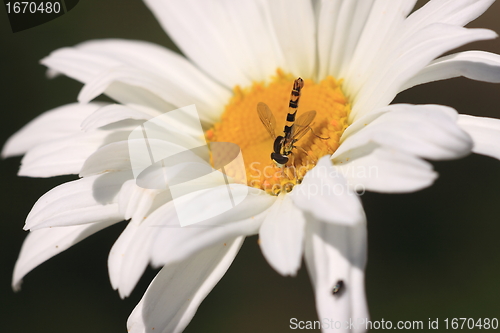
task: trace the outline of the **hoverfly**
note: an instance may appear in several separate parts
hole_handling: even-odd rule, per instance
[[[343,280],[338,280],[336,284],[332,289],[332,294],[335,295],[340,295],[340,294],[343,290],[344,284]]]
[[[289,103],[289,110],[284,128],[284,135],[276,136],[274,130],[276,126],[276,120],[270,108],[264,102],[259,102],[257,106],[257,111],[260,119],[274,141],[273,146],[273,151],[271,154],[271,159],[279,165],[285,165],[289,160],[288,154],[289,156],[294,148],[299,148],[307,154],[305,150],[300,147],[293,145],[304,136],[311,127],[310,126],[316,115],[316,111],[309,111],[303,114],[295,120],[302,87],[304,86],[304,82],[300,77],[294,81]]]

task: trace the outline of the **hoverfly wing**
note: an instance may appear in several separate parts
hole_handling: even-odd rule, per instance
[[[316,111],[312,110],[305,113],[300,116],[295,122],[292,128],[291,133],[291,138],[296,141],[300,139],[302,136],[306,134],[310,124],[311,124],[314,119],[316,115]]]
[[[272,112],[268,106],[264,103],[263,102],[259,102],[257,106],[257,111],[260,119],[263,124],[273,140],[274,138],[275,140],[276,136],[274,130],[276,126],[276,120]]]

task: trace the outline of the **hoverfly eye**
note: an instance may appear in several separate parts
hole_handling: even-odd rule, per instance
[[[271,152],[271,159],[277,163],[283,165],[287,163],[289,159],[287,156],[282,156],[284,155],[278,154],[273,152],[272,154]]]

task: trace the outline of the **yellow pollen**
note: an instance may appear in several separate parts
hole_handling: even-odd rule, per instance
[[[283,166],[279,166],[271,159],[270,155],[273,151],[273,140],[259,118],[257,111],[258,102],[266,103],[276,118],[276,126],[274,131],[276,136],[283,135],[283,130],[286,120],[290,95],[295,77],[284,74],[279,69],[277,74],[268,85],[261,83],[254,83],[251,87],[243,89],[238,86],[234,87],[234,96],[225,108],[220,121],[205,133],[208,141],[215,142],[231,142],[237,144],[241,149],[245,165],[248,186],[262,189],[273,195],[277,195],[283,191],[290,192],[295,185],[300,183],[308,170],[312,169],[318,160],[327,154],[331,155],[338,147],[340,138],[348,124],[347,120],[350,110],[350,104],[341,89],[341,80],[336,80],[330,76],[318,83],[305,78],[298,107],[297,118],[305,112],[312,110],[317,112],[308,132],[293,145],[301,148],[294,148],[289,156],[289,161]]]

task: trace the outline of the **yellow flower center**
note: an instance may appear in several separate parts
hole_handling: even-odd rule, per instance
[[[348,124],[347,120],[350,110],[350,106],[341,89],[341,83],[330,76],[318,83],[305,78],[298,107],[297,118],[306,111],[316,110],[316,116],[310,126],[312,130],[308,130],[306,134],[295,143],[287,163],[281,166],[277,165],[269,156],[274,150],[273,145],[274,141],[261,121],[257,112],[257,106],[260,101],[267,104],[276,118],[276,126],[274,130],[276,136],[283,136],[283,131],[289,109],[288,105],[293,84],[295,77],[278,72],[277,76],[273,77],[270,84],[254,83],[252,87],[243,89],[238,86],[234,87],[234,95],[225,109],[219,122],[206,132],[207,140],[213,142],[231,142],[236,144],[240,147],[244,161],[248,185],[252,187],[260,188],[273,195],[277,195],[283,191],[291,191],[293,186],[300,183],[307,171],[311,169],[322,156],[333,153],[338,147],[340,138]]]

